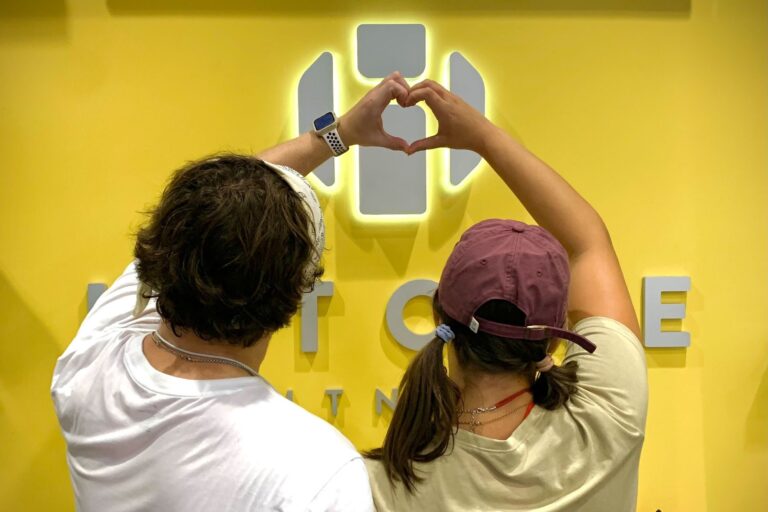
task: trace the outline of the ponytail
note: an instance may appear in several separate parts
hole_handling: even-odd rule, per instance
[[[578,380],[577,376],[578,362],[571,361],[562,366],[553,366],[550,370],[540,373],[538,377],[533,383],[531,387],[534,403],[546,409],[553,410],[565,404],[569,399],[571,394],[575,393],[577,389],[576,384]]]
[[[412,360],[400,383],[398,402],[382,447],[366,453],[369,458],[381,460],[390,483],[402,482],[408,492],[413,493],[416,485],[423,479],[414,470],[413,462],[430,462],[443,455],[452,441],[458,422],[459,387],[448,377],[443,361],[443,340],[434,337]]]
[[[461,403],[460,389],[449,377],[443,362],[443,341],[436,337],[425,346],[412,360],[401,381],[399,389],[400,395],[382,447],[366,452],[364,456],[381,462],[392,487],[399,481],[411,495],[423,478],[417,474],[414,463],[428,463],[444,455],[452,444],[458,425],[458,410]],[[436,318],[449,325],[456,337],[450,342],[459,367],[485,373],[515,373],[530,379],[534,403],[546,409],[553,410],[565,404],[576,390],[578,364],[573,360],[562,366],[553,366],[536,378],[536,364],[546,357],[550,340],[533,341],[504,338],[482,332],[476,333],[448,316],[440,307],[436,293],[433,303]],[[486,319],[517,325],[525,325],[525,315],[515,306],[505,301],[493,299],[480,307],[476,313]]]

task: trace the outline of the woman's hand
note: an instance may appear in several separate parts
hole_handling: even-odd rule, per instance
[[[396,99],[401,107],[405,107],[410,87],[399,72],[394,72],[366,94],[363,98],[339,119],[339,125],[338,129],[341,140],[348,146],[356,145],[367,146],[374,146],[407,152],[409,146],[407,142],[401,138],[393,136],[385,132],[382,119],[383,112],[392,100]]]
[[[425,80],[411,87],[404,106],[410,107],[424,100],[436,118],[439,125],[437,134],[414,142],[406,149],[407,153],[412,154],[418,151],[442,147],[472,150],[482,155],[485,149],[485,142],[495,126],[479,112],[465,102],[459,97],[432,80]]]

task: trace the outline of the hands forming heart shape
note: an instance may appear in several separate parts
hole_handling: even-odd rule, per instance
[[[409,155],[419,151],[442,147],[457,149],[467,149],[483,154],[483,141],[487,139],[487,132],[495,127],[482,114],[439,84],[428,79],[411,86],[407,82],[398,72],[394,72],[372,89],[345,114],[340,118],[339,131],[341,139],[349,146],[354,145],[383,147],[388,149],[402,151]],[[384,129],[382,118],[383,112],[393,99],[402,107],[407,108],[424,101],[438,121],[438,130],[437,134],[409,143],[401,138],[390,135]]]

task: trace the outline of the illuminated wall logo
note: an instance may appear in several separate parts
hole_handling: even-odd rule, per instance
[[[380,148],[360,148],[357,156],[356,169],[357,179],[355,196],[358,213],[369,220],[388,215],[405,216],[419,215],[427,212],[428,202],[427,158],[424,152],[410,156]],[[418,77],[426,71],[428,42],[425,26],[420,24],[364,24],[357,27],[355,44],[357,72],[365,79],[380,79],[397,70],[407,77]],[[315,118],[328,111],[337,111],[334,99],[334,57],[329,51],[318,57],[303,74],[298,84],[298,120],[299,132],[308,129]],[[480,73],[458,52],[454,52],[448,57],[449,81],[448,87],[479,111],[485,113],[485,87]],[[391,105],[383,113],[384,128],[390,133],[411,141],[427,136],[425,111],[418,106],[406,109]],[[448,186],[457,186],[466,180],[481,161],[480,155],[464,150],[450,150],[447,163]],[[336,183],[339,162],[334,160],[325,163],[314,172],[314,176],[325,186],[331,187]]]

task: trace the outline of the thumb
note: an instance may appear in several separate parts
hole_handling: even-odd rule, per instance
[[[393,150],[407,152],[409,146],[407,142],[403,139],[399,137],[392,136],[385,133],[382,138],[381,142],[381,146]]]
[[[406,151],[409,155],[419,151],[443,147],[445,143],[444,137],[438,134],[425,138],[416,141],[410,144]]]

